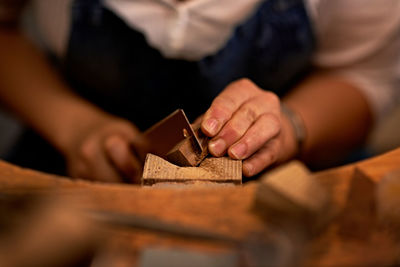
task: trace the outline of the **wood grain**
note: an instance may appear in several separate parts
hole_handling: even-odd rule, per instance
[[[146,158],[142,180],[142,185],[151,185],[162,182],[183,183],[206,182],[225,183],[242,184],[242,165],[240,160],[233,160],[227,157],[219,157],[221,158],[210,157],[203,160],[199,167],[179,167],[153,154],[148,154]]]

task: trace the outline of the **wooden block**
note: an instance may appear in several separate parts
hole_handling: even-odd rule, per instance
[[[263,176],[257,190],[254,205],[255,211],[265,217],[268,222],[276,223],[280,226],[289,225],[302,228],[309,233],[314,232],[318,230],[329,221],[329,217],[325,213],[328,209],[330,201],[329,195],[325,188],[314,178],[309,170],[301,163],[297,161],[293,161],[289,163],[277,168]]]
[[[385,227],[389,227],[394,230],[397,235],[400,236],[400,169],[390,172],[378,183],[376,194],[376,203],[377,215],[379,223]]]
[[[197,136],[197,140],[193,136],[187,137],[176,145],[173,149],[167,153],[166,157],[168,161],[179,166],[185,167],[186,166],[198,166],[208,154],[208,142],[209,138],[204,135],[199,128],[195,130]],[[198,139],[200,143],[201,147],[200,148],[197,142]]]
[[[353,175],[349,190],[345,207],[339,217],[339,233],[343,238],[364,240],[369,238],[370,233],[376,224],[376,213],[375,194],[376,186],[374,182],[360,170],[356,168]]]
[[[180,167],[169,162],[153,154],[147,154],[142,179],[142,185],[152,185],[156,183],[185,183],[206,182],[225,183],[242,184],[242,162],[238,160],[233,160],[227,157],[222,157],[218,158],[212,157],[204,159],[201,163],[199,167]]]

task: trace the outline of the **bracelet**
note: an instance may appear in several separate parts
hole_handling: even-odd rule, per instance
[[[285,114],[291,124],[293,128],[296,140],[298,147],[298,153],[296,154],[300,155],[303,148],[304,141],[306,137],[306,130],[303,119],[301,118],[299,114],[294,111],[286,105],[282,103],[281,104],[281,110],[283,114]]]

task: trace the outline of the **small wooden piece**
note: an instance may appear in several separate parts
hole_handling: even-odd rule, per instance
[[[147,154],[143,172],[142,183],[144,185],[152,185],[156,183],[185,183],[210,182],[221,183],[242,184],[242,162],[238,160],[233,160],[227,157],[216,158],[214,157],[207,158],[202,161],[199,167],[180,167],[169,162],[153,154]]]
[[[380,224],[386,227],[390,227],[395,232],[398,237],[400,236],[400,169],[393,171],[388,173],[378,184],[376,194],[376,200],[377,216]]]
[[[195,130],[196,136],[192,135],[187,137],[176,145],[173,149],[167,153],[166,157],[168,161],[179,166],[185,167],[186,166],[198,166],[208,154],[208,142],[209,138],[204,135],[199,128]],[[197,142],[199,140],[201,146],[200,148]],[[197,135],[197,140],[195,139]]]
[[[309,170],[301,163],[297,161],[292,161],[274,170],[263,176],[257,190],[254,205],[255,211],[265,217],[269,222],[273,222],[281,227],[302,227],[305,232],[313,233],[320,229],[330,218],[325,213],[328,209],[330,201],[328,193],[324,187],[314,178]]]
[[[376,225],[376,209],[375,196],[376,184],[358,168],[356,168],[353,175],[348,195],[346,204],[339,218],[339,233],[343,238],[363,240],[368,239],[372,230]]]

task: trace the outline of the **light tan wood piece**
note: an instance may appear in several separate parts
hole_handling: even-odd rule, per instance
[[[223,183],[242,184],[242,163],[238,160],[233,160],[227,157],[222,157],[218,158],[212,157],[204,159],[199,167],[179,167],[153,154],[148,154],[145,162],[142,180],[142,185],[152,185],[156,183],[166,183],[170,182],[175,183],[213,182],[218,183]]]
[[[339,217],[339,234],[344,238],[365,240],[369,238],[376,224],[376,205],[375,198],[376,184],[358,168],[355,168],[347,198],[346,205]]]
[[[324,224],[328,221],[329,217],[326,213],[329,209],[330,198],[327,191],[304,165],[297,161],[292,161],[268,173],[263,176],[257,190],[255,200],[255,209],[270,221],[274,221],[279,224],[296,224],[296,226],[304,226],[307,231],[314,232],[320,228]]]
[[[376,203],[377,215],[380,225],[387,226],[395,230],[397,236],[400,236],[400,169],[390,172],[378,183],[376,193]]]

